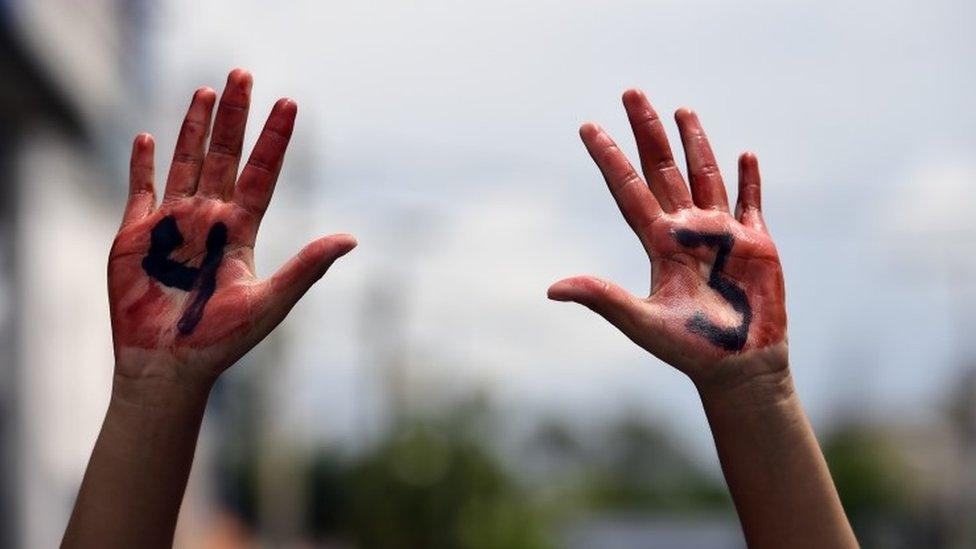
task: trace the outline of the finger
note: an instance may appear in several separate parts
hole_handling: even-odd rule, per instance
[[[632,229],[641,237],[651,222],[661,214],[661,208],[654,196],[636,172],[626,156],[609,136],[597,125],[589,123],[580,127],[580,136],[589,153],[601,171],[608,187],[625,219]]]
[[[250,100],[252,81],[251,74],[242,69],[235,69],[229,75],[215,116],[210,144],[202,168],[201,176],[197,192],[206,196],[225,199],[230,196],[237,176]]]
[[[692,206],[691,198],[680,172],[674,162],[672,153],[663,124],[653,108],[642,91],[631,88],[623,94],[623,101],[636,141],[643,171],[651,190],[665,212],[672,212]]]
[[[761,181],[757,156],[752,153],[742,153],[739,159],[739,188],[736,209],[736,218],[744,225],[763,230],[765,226],[761,211]]]
[[[648,304],[626,290],[608,281],[592,276],[576,276],[559,281],[549,287],[547,294],[549,299],[556,301],[571,301],[583,305],[601,316],[631,338],[637,336],[637,326],[635,319],[639,318],[641,308]]]
[[[149,133],[141,133],[134,139],[130,163],[129,193],[123,217],[122,227],[143,218],[150,214],[155,209],[154,172],[154,139]]]
[[[268,331],[278,324],[312,285],[324,275],[333,262],[355,248],[357,244],[356,240],[352,235],[338,234],[317,239],[304,247],[298,254],[286,263],[273,275],[266,282],[262,298],[265,315],[269,322]]]
[[[289,99],[281,99],[274,106],[243,170],[233,199],[243,207],[261,217],[266,210],[271,199],[293,129],[297,110],[297,104]]]
[[[164,194],[163,201],[167,202],[194,194],[200,175],[206,141],[210,128],[211,118],[216,96],[215,90],[205,87],[197,90],[192,98],[177,140]]]
[[[682,108],[675,113],[675,117],[684,148],[692,195],[695,204],[701,209],[713,209],[728,212],[728,201],[725,187],[712,150],[696,113],[688,109]]]

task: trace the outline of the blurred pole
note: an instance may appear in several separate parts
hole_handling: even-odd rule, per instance
[[[407,293],[403,285],[403,278],[392,273],[397,269],[380,269],[381,275],[373,278],[367,285],[362,311],[361,348],[364,359],[362,367],[363,386],[360,391],[359,410],[361,441],[367,447],[382,439],[397,426],[404,413],[407,403],[405,383],[406,368],[404,324],[405,311],[404,298]],[[373,394],[378,398],[363,398]]]
[[[0,547],[13,547],[17,536],[18,508],[15,495],[17,490],[16,480],[19,467],[15,441],[19,439],[17,428],[19,421],[17,396],[19,352],[16,315],[19,308],[16,279],[16,220],[17,186],[12,184],[0,185],[0,347],[3,351],[4,358],[0,366]],[[7,181],[17,181],[12,171],[14,166],[11,156],[11,138],[6,131],[8,127],[6,123],[0,123],[0,172]]]
[[[951,473],[953,477],[960,480],[955,499],[947,505],[949,541],[951,547],[976,547],[976,493],[976,345],[972,336],[973,319],[976,314],[976,265],[968,254],[963,254],[957,249],[945,249],[947,280],[946,285],[949,291],[956,360],[960,367],[959,376],[952,390],[949,414],[959,437],[961,456],[957,462],[959,470]],[[969,246],[976,246],[976,235],[967,241]]]
[[[406,297],[412,294],[411,285],[415,262],[426,240],[424,223],[409,215],[399,215],[388,226],[388,234],[395,235],[397,243],[386,247],[391,252],[380,267],[373,271],[367,285],[361,318],[361,346],[363,386],[360,395],[378,395],[379,400],[361,398],[359,407],[360,429],[365,446],[374,443],[396,429],[409,413],[409,364],[408,305]]]
[[[291,321],[280,324],[251,354],[258,353],[259,358],[253,368],[254,393],[259,402],[258,428],[255,434],[257,448],[258,508],[262,541],[274,547],[285,546],[303,537],[304,513],[307,498],[307,454],[294,438],[294,434],[280,412],[286,409],[291,399],[285,392],[284,378],[294,374],[287,371],[294,360],[290,350],[298,346],[294,341],[295,327],[300,325],[307,312],[300,309],[290,313]],[[293,235],[298,228],[308,235],[317,213],[307,206],[313,191],[325,191],[313,178],[318,157],[314,140],[303,139],[290,141],[288,156],[281,179],[287,181],[287,191],[275,194],[275,208],[288,215],[269,216],[262,230],[269,236],[276,230]],[[283,238],[265,238],[260,242],[265,254],[274,246],[278,255],[292,253],[295,243]],[[302,121],[307,130],[316,127],[315,118],[307,117]]]
[[[950,330],[950,359],[957,367],[948,402],[944,404],[943,411],[952,426],[958,444],[956,448],[955,470],[945,471],[948,477],[953,479],[953,490],[939,498],[937,513],[940,531],[945,533],[949,547],[976,547],[976,525],[971,518],[976,515],[976,400],[976,343],[971,334],[972,319],[976,316],[976,258],[961,251],[976,244],[976,230],[965,225],[970,220],[962,220],[962,225],[952,230],[945,228],[923,232],[917,240],[907,239],[908,245],[915,247],[913,258],[925,258],[923,275],[926,281],[939,280],[946,292]]]
[[[945,293],[949,331],[949,361],[955,366],[952,376],[953,387],[946,388],[950,396],[941,405],[942,418],[951,424],[955,445],[951,450],[953,459],[944,474],[950,480],[951,488],[936,497],[935,525],[942,532],[949,547],[976,547],[976,523],[972,519],[976,513],[976,379],[976,341],[971,335],[973,320],[976,315],[976,257],[967,251],[976,244],[976,223],[972,216],[946,215],[960,200],[958,190],[971,187],[974,166],[968,163],[959,169],[954,159],[937,163],[925,171],[924,195],[938,200],[926,202],[929,207],[919,210],[916,204],[917,196],[908,194],[900,209],[909,215],[899,220],[892,233],[895,238],[891,241],[898,263],[895,271],[905,278],[915,275],[913,282],[923,289],[937,287]]]

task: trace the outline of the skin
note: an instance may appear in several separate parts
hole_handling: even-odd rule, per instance
[[[651,262],[650,296],[641,298],[608,281],[591,276],[577,276],[554,283],[547,292],[551,300],[577,302],[598,313],[645,350],[686,374],[699,390],[725,474],[749,547],[858,547],[817,442],[796,394],[789,369],[784,281],[778,254],[762,218],[760,176],[756,156],[748,152],[739,157],[739,190],[736,206],[731,212],[722,176],[696,113],[680,108],[675,115],[686,157],[689,185],[675,163],[662,122],[641,90],[627,90],[622,99],[638,146],[643,179],[610,137],[597,124],[584,124],[579,131],[585,146],[599,168],[625,220],[638,236]],[[720,345],[692,325],[703,320],[718,329],[729,330],[748,325],[744,339],[733,345]],[[688,238],[690,234],[718,235],[732,243],[716,274],[717,248]],[[718,274],[746,298],[749,317],[716,288],[714,275]]]
[[[249,73],[238,68],[230,73],[211,125],[217,93],[206,87],[195,92],[178,137],[162,200],[158,202],[154,189],[154,140],[148,133],[136,137],[132,148],[129,197],[108,261],[108,287],[116,363],[111,401],[62,543],[63,547],[171,547],[180,503],[184,492],[208,395],[217,377],[265,337],[336,260],[357,245],[353,236],[341,234],[315,239],[269,278],[258,279],[254,266],[254,245],[261,219],[268,207],[294,126],[297,106],[291,99],[280,99],[274,106],[244,168],[238,173],[253,80]],[[215,287],[208,299],[197,299],[206,289],[201,275],[189,290],[167,286],[144,267],[153,229],[168,217],[173,219],[184,241],[169,254],[169,259],[199,269],[207,254],[207,238],[214,226],[226,226],[226,242],[210,265]],[[177,328],[180,320],[194,301],[203,302],[202,314],[190,330]]]

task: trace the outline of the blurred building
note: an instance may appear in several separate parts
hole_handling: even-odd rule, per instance
[[[119,142],[130,138],[121,131],[125,114],[138,98],[142,1],[135,0],[102,0],[82,3],[58,0],[39,2],[0,0],[0,171],[4,178],[0,203],[0,333],[5,359],[0,367],[0,535],[1,547],[52,547],[58,544],[107,401],[112,368],[105,289],[104,262],[117,223],[126,163]]]

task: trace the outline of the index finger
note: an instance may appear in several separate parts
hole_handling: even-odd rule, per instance
[[[276,103],[271,112],[238,181],[234,201],[249,211],[259,216],[263,215],[271,199],[293,129],[297,110],[297,104],[291,99],[283,98]]]
[[[626,221],[642,240],[644,231],[662,212],[661,207],[648,187],[636,172],[624,153],[620,150],[614,141],[597,124],[587,123],[580,128],[580,135],[589,153],[603,174],[609,189]]]

